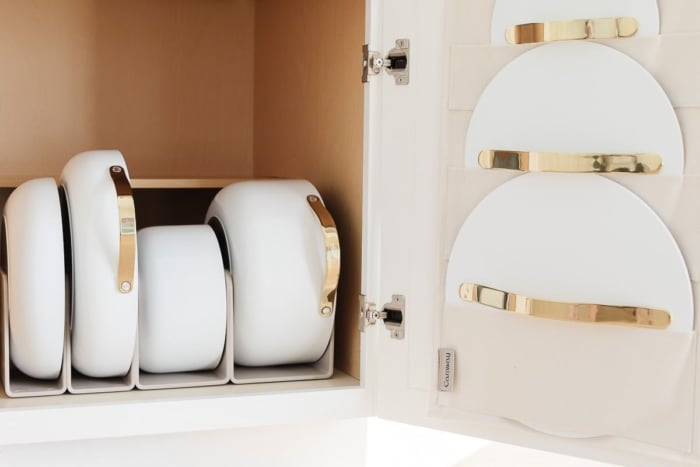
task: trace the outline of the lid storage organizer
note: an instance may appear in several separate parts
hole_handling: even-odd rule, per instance
[[[518,2],[499,0],[494,4],[490,45],[454,46],[451,51],[450,118],[467,122],[449,137],[446,221],[444,232],[444,296],[439,346],[440,362],[435,413],[443,416],[488,415],[520,423],[532,431],[565,439],[590,439],[592,444],[610,438],[687,453],[693,444],[694,394],[696,371],[697,246],[698,222],[690,207],[700,190],[699,179],[685,170],[694,154],[687,151],[674,103],[646,65],[663,60],[663,54],[652,58],[644,51],[660,28],[656,2]],[[663,72],[658,78],[668,85]]]

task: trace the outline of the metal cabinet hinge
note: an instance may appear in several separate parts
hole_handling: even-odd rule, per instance
[[[407,85],[409,82],[409,39],[397,39],[395,48],[391,49],[385,57],[379,52],[369,50],[368,44],[363,45],[363,71],[362,82],[367,83],[369,75],[377,75],[383,70],[393,76],[397,85]]]
[[[360,331],[364,332],[366,327],[375,325],[377,321],[382,320],[385,326],[391,333],[391,338],[400,340],[404,338],[405,334],[405,297],[402,295],[393,295],[391,302],[385,304],[382,309],[377,309],[375,304],[367,301],[364,295],[359,295],[360,315]]]

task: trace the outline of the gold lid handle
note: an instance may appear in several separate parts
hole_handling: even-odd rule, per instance
[[[631,17],[582,19],[567,21],[557,21],[521,24],[508,27],[506,31],[506,40],[512,44],[523,44],[570,40],[597,39],[624,38],[634,36],[638,30],[638,23],[636,19]]]
[[[479,153],[478,162],[480,167],[486,169],[507,169],[534,172],[599,173],[624,172],[630,173],[649,174],[658,173],[661,169],[663,164],[660,155],[647,153],[633,154],[574,153],[517,151],[501,150],[484,150]]]
[[[325,244],[326,262],[326,271],[323,286],[319,314],[323,317],[329,317],[333,315],[335,299],[340,272],[340,248],[339,239],[336,226],[334,220],[317,195],[308,195],[307,201],[317,217],[321,225]]]
[[[658,329],[667,329],[671,322],[671,316],[667,311],[642,307],[587,304],[555,302],[537,299],[476,284],[464,283],[460,285],[459,294],[462,300],[469,302],[477,303],[502,310],[543,318],[570,321],[605,324],[611,324],[633,326]]]
[[[117,198],[119,219],[119,231],[120,235],[118,269],[117,284],[118,290],[122,293],[129,293],[133,290],[133,286],[136,258],[136,232],[135,209],[132,190],[124,169],[119,166],[112,166],[109,170],[117,194]]]

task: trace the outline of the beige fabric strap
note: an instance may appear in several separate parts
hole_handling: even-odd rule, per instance
[[[623,40],[609,40],[600,42],[615,48],[635,59],[653,75],[666,92],[673,106],[677,108],[700,107],[700,88],[692,77],[700,76],[700,61],[678,58],[685,57],[700,56],[700,34],[682,34],[682,35],[634,38]],[[455,45],[450,50],[449,110],[473,110],[480,96],[493,77],[507,64],[518,56],[534,47],[533,45],[514,46],[479,46]]]

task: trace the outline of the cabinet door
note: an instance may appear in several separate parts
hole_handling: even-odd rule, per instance
[[[445,300],[445,278],[449,247],[444,239],[449,207],[449,161],[455,159],[450,152],[454,138],[464,139],[468,122],[450,116],[455,49],[462,45],[444,31],[457,28],[454,12],[471,8],[465,1],[368,1],[368,48],[385,53],[394,47],[395,39],[410,39],[409,85],[397,85],[389,75],[371,76],[367,88],[367,122],[365,176],[366,189],[363,293],[379,306],[392,300],[392,295],[405,295],[405,339],[397,340],[380,324],[366,331],[367,354],[366,381],[376,387],[376,411],[380,417],[566,454],[628,464],[675,465],[697,462],[692,446],[695,442],[694,432],[686,436],[692,441],[682,448],[671,448],[603,434],[580,436],[574,433],[527,426],[511,418],[472,410],[441,411],[437,392],[443,311]],[[685,41],[686,49],[696,42],[694,33],[685,37],[643,37],[619,44],[609,41],[604,44],[620,49],[650,69],[665,88],[675,109],[685,119],[695,107],[693,93],[665,77],[658,64],[668,62],[679,41]],[[685,175],[661,177],[649,184],[641,179],[612,179],[644,198],[646,190],[678,187],[679,200],[689,199],[698,174],[688,168],[687,152]],[[695,332],[691,330],[679,339],[669,338],[669,348],[685,353],[678,360],[684,403],[690,412],[696,410],[687,402],[695,377]],[[479,173],[472,173],[463,192],[490,183],[494,189],[511,176],[490,175],[483,179]],[[694,246],[677,237],[686,260],[695,289]],[[490,37],[490,17],[481,22],[473,18],[463,27],[481,29],[480,35]],[[670,392],[663,395],[675,411],[680,400]],[[661,204],[654,204],[652,195],[651,206],[667,224]],[[492,56],[496,62],[508,51],[500,45]],[[556,371],[541,379],[542,386],[555,379]],[[484,87],[489,80],[467,84],[473,88]],[[490,357],[487,353],[482,357],[488,367]],[[642,49],[656,52],[643,57]],[[494,342],[501,336],[492,330]],[[483,49],[486,58],[492,50]]]
[[[437,290],[442,195],[440,153],[443,123],[444,3],[425,0],[370,0],[367,4],[368,19],[367,38],[369,49],[385,54],[396,45],[396,39],[410,39],[409,85],[397,85],[394,78],[384,73],[370,77],[366,89],[367,114],[365,172],[365,219],[363,295],[380,307],[395,295],[405,295],[405,338],[396,340],[380,323],[366,331],[368,384],[377,386],[377,411],[379,416],[411,423],[428,424],[429,395],[434,379],[433,339],[439,298]]]

